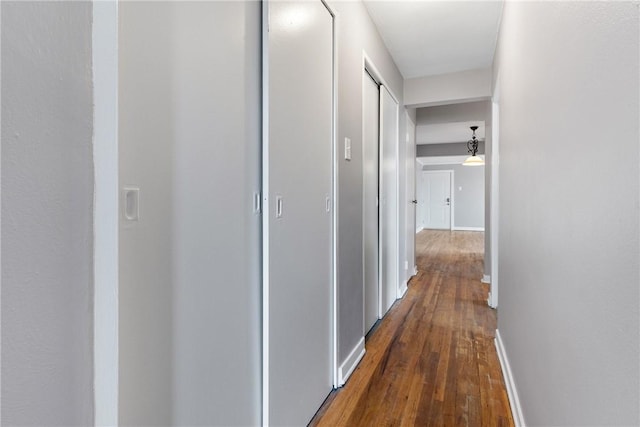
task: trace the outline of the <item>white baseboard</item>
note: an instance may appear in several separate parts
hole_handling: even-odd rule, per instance
[[[412,274],[417,275],[418,273],[418,269],[417,265],[414,265],[414,273]]]
[[[491,292],[488,293],[487,303],[489,307],[493,309],[497,309],[497,301],[495,301],[493,297]]]
[[[406,293],[408,286],[408,281],[406,280],[404,280],[402,284],[400,286],[398,290],[398,294],[397,299],[401,299]]]
[[[338,369],[338,387],[342,387],[346,382],[357,366],[365,354],[365,338],[361,336],[361,338],[357,344],[346,359],[340,366]]]
[[[419,227],[416,228],[416,233],[418,233],[423,230],[424,230],[424,228],[419,226]]]
[[[509,400],[513,418],[516,427],[526,427],[525,421],[523,416],[522,409],[518,395],[515,383],[503,342],[500,335],[499,330],[496,330],[495,344],[498,356],[501,366]]]
[[[491,277],[488,275],[483,275],[483,276],[481,280],[482,283],[489,284],[491,283]]]
[[[454,231],[479,231],[484,232],[484,227],[467,227],[457,226],[453,226],[452,229]]]

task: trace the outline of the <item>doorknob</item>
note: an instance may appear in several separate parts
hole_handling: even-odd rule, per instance
[[[446,204],[449,205],[450,205],[450,198],[448,198],[450,197],[446,198]]]
[[[416,204],[418,203],[417,200],[412,200],[411,203]]]

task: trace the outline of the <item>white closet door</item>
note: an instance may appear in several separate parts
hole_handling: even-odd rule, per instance
[[[332,389],[332,318],[331,314],[332,260],[332,162],[333,18],[320,0],[308,2],[268,2],[268,28],[265,60],[267,109],[265,118],[268,134],[264,149],[265,227],[263,330],[263,423],[270,425],[306,425]]]
[[[152,2],[120,1],[118,7],[118,120],[119,182],[122,187],[119,224],[118,333],[118,426],[137,426],[244,426],[260,424],[261,346],[260,340],[261,256],[261,217],[254,207],[253,194],[260,194],[261,130],[260,88],[261,8],[257,2]]]
[[[363,107],[364,125],[363,132],[364,192],[363,196],[364,246],[364,288],[365,296],[364,301],[365,309],[365,333],[369,331],[378,319],[380,314],[379,293],[379,211],[378,207],[379,165],[379,86],[364,70],[363,81]]]
[[[407,281],[414,275],[415,261],[415,241],[416,219],[417,208],[416,191],[416,170],[415,172],[416,160],[415,126],[407,113],[405,113],[407,126],[406,153],[406,178],[407,210],[405,235],[406,243],[406,257],[408,264],[408,270],[406,276]]]
[[[398,176],[398,104],[385,87],[380,86],[380,110],[381,114],[380,121],[380,150],[381,154],[380,167],[380,222],[381,226],[380,235],[380,253],[382,293],[381,298],[382,314],[386,313],[397,298],[398,290]]]
[[[432,229],[451,229],[451,210],[452,196],[451,191],[452,171],[424,171],[426,194],[426,223],[425,228]]]

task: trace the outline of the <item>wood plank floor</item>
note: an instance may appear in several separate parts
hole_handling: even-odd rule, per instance
[[[394,305],[385,317],[368,336],[366,344],[367,353],[344,387],[333,392],[311,422],[313,426],[513,426],[506,390],[493,341],[496,327],[496,312],[487,306],[488,286],[481,283],[483,250],[483,233],[424,230],[417,235],[416,251],[419,274],[411,280],[406,296]]]

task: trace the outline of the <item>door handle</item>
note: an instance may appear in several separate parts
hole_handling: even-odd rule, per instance
[[[411,203],[416,204],[418,203],[417,200],[412,200]]]
[[[446,198],[446,201],[447,205],[450,205],[450,198],[448,198],[450,197]]]

